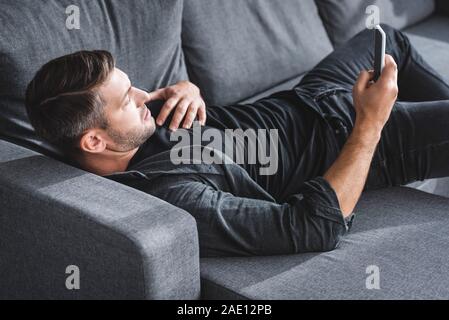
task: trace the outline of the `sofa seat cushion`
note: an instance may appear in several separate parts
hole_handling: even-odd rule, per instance
[[[441,74],[448,84],[449,82],[449,16],[440,16],[436,15],[412,27],[406,29],[405,32],[409,37],[412,43],[418,50],[426,61]]]
[[[345,236],[336,250],[323,253],[312,253],[286,256],[223,258],[206,258],[201,260],[202,294],[204,299],[215,299],[224,297],[230,299],[403,299],[449,299],[449,199],[405,187],[397,187],[367,192],[363,195],[356,208],[357,215],[353,222],[352,230]],[[367,278],[373,275],[373,266],[379,270],[379,289],[366,289]]]
[[[144,0],[122,1],[118,0],[104,1],[86,1],[56,0],[40,1],[18,0],[14,1],[0,0],[0,19],[1,23],[0,48],[0,117],[0,137],[44,153],[54,155],[56,151],[36,136],[29,122],[24,105],[24,94],[27,85],[39,68],[51,59],[80,50],[102,49],[111,51],[117,59],[117,66],[126,72],[135,86],[149,89],[169,85],[187,77],[180,41],[183,0],[149,1]],[[79,29],[67,29],[66,21],[70,27],[75,20],[76,11],[66,10],[70,5],[76,5],[79,9]]]
[[[243,1],[201,0],[184,1],[182,41],[187,66],[190,79],[200,87],[207,104],[230,104],[244,100],[286,81],[309,70],[333,50],[313,0],[293,0],[271,1],[247,0]]]
[[[337,1],[333,0],[316,0],[319,11],[332,42],[336,47],[340,46],[358,33],[366,27],[366,20],[368,16],[364,13],[369,5],[375,5],[379,7],[380,21],[382,23],[388,24],[398,29],[402,29],[418,22],[431,15],[435,9],[435,5],[434,0],[341,0]]]

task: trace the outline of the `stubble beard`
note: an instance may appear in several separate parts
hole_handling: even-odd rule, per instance
[[[106,130],[107,133],[114,142],[114,150],[120,152],[124,152],[132,150],[140,146],[152,136],[155,130],[155,124],[153,126],[131,130],[130,132],[124,133],[118,130],[108,127]]]

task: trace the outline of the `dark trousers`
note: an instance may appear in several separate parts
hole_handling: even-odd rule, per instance
[[[387,53],[393,56],[398,66],[398,76],[399,96],[388,121],[384,128],[372,162],[365,189],[374,189],[407,184],[419,180],[449,176],[449,85],[443,81],[440,75],[422,59],[404,34],[386,25],[382,25],[387,35]],[[352,130],[356,115],[353,105],[352,88],[359,74],[362,69],[373,69],[373,34],[371,30],[364,30],[346,44],[332,53],[314,68],[300,83],[299,87],[310,92],[330,121],[335,121],[335,132],[342,148]]]

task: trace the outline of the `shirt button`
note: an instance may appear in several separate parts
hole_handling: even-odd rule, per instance
[[[336,129],[338,130],[335,130],[336,135],[337,134],[340,134],[340,130]]]

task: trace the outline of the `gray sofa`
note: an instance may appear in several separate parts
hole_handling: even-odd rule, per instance
[[[198,235],[194,218],[188,213],[152,196],[68,165],[59,151],[36,137],[27,119],[23,103],[25,86],[38,68],[52,58],[81,49],[107,49],[116,56],[118,67],[127,72],[135,85],[151,90],[188,78],[199,86],[208,104],[227,104],[252,101],[273,92],[291,88],[320,60],[364,27],[364,12],[367,5],[375,2],[381,9],[382,21],[405,31],[424,56],[449,80],[449,9],[443,1],[436,3],[432,0],[335,1],[327,0],[144,0],[122,1],[52,0],[45,1],[0,0],[0,163],[0,299],[283,299],[449,299],[449,185],[446,179],[430,180],[405,186],[364,193],[356,209],[357,215],[352,230],[334,251],[285,256],[210,258],[200,258],[198,247]],[[66,7],[74,4],[80,8],[80,30],[66,28]],[[65,285],[70,264],[80,269],[80,290],[68,290]],[[369,266],[379,267],[380,289],[366,289]]]

